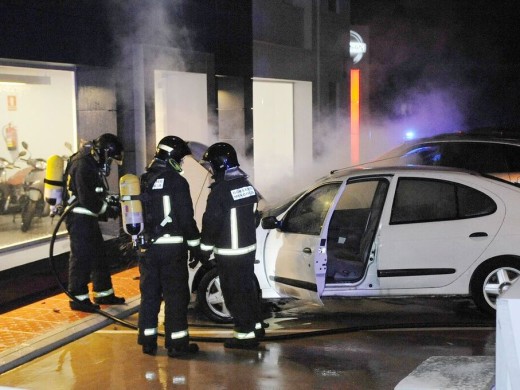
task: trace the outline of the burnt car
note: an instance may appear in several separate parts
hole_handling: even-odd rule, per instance
[[[516,244],[520,239],[520,188],[513,183],[490,176],[455,168],[419,166],[377,167],[364,166],[335,171],[277,207],[264,209],[257,233],[255,274],[264,299],[291,297],[322,304],[321,298],[327,296],[350,297],[398,297],[428,295],[472,297],[477,307],[491,315],[495,313],[497,299],[520,275],[520,247]],[[230,320],[221,291],[215,269],[205,269],[197,286],[197,300],[210,319],[223,322]]]

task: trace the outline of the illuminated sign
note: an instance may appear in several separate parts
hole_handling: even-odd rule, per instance
[[[361,36],[357,32],[350,30],[350,37],[349,52],[354,64],[357,64],[362,58],[364,54],[367,50],[367,46],[364,42]]]

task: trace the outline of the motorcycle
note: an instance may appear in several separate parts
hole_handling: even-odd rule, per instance
[[[44,199],[44,182],[46,166],[47,163],[45,159],[39,158],[32,159],[27,143],[22,142],[22,146],[29,154],[29,158],[22,158],[30,168],[30,169],[24,179],[23,187],[26,198],[21,210],[21,232],[27,232],[30,228],[34,217],[42,217],[50,214],[50,208]]]
[[[31,168],[29,167],[22,169],[16,165],[17,161],[28,153],[25,151],[21,151],[13,162],[11,162],[4,158],[0,158],[0,214],[13,214],[13,222],[17,213],[20,213],[24,204],[26,203],[27,195],[25,194],[23,186],[25,177]],[[6,173],[10,169],[18,169],[18,172],[8,178]]]

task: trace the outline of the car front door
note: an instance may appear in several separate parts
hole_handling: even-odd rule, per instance
[[[320,296],[325,284],[326,262],[326,244],[320,237],[325,222],[342,182],[335,182],[319,186],[308,192],[295,202],[282,219],[280,229],[270,230],[266,238],[264,253],[267,276],[272,287],[282,296],[289,296],[311,301],[321,304]]]

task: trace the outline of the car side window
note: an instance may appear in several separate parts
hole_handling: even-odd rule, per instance
[[[437,144],[428,144],[426,145],[421,145],[414,148],[409,151],[404,155],[400,159],[407,164],[414,165],[423,165],[434,166],[440,164],[440,159],[441,155],[440,146]]]
[[[409,178],[401,178],[398,183],[391,214],[390,224],[417,223],[459,219],[477,217],[491,214],[496,211],[496,204],[490,197],[472,188],[452,182],[431,179]]]
[[[506,163],[503,145],[477,142],[452,142],[450,143],[445,143],[442,150],[441,165],[446,166],[466,169],[486,173],[504,173],[509,171],[508,167]]]
[[[283,220],[282,224],[282,228],[284,232],[314,235],[319,235],[321,231],[326,215],[339,188],[342,183],[331,183],[319,187],[307,194],[293,206]]]

